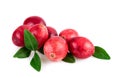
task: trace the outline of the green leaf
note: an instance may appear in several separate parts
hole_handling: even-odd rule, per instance
[[[28,49],[24,47],[23,47],[19,49],[13,57],[21,58],[25,58],[30,56],[31,51]]]
[[[34,55],[34,56],[31,61],[30,64],[35,70],[40,71],[41,67],[41,62],[40,58],[36,52]]]
[[[75,59],[73,55],[70,53],[66,54],[68,55],[62,60],[65,62],[71,63],[75,63]]]
[[[30,50],[37,50],[38,46],[38,43],[36,39],[28,30],[24,30],[24,39],[25,47]]]
[[[101,47],[97,46],[95,46],[95,54],[94,52],[93,56],[100,59],[104,59],[109,60],[110,58],[109,54]]]
[[[38,51],[43,54],[44,54],[43,47],[41,47]]]

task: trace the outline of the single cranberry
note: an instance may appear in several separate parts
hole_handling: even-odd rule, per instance
[[[47,26],[45,26],[42,24],[37,24],[33,26],[30,30],[30,32],[34,35],[38,42],[38,48],[41,48],[45,42],[48,38],[48,31],[46,27]]]
[[[24,31],[25,29],[29,30],[30,28],[30,26],[26,25],[22,25],[20,26],[16,29],[15,30],[12,35],[12,41],[16,46],[20,46],[20,47],[24,46]]]
[[[46,24],[43,18],[38,16],[31,16],[25,19],[23,24],[26,25],[31,25],[32,26],[33,25],[42,23],[43,24],[46,26]]]
[[[64,38],[64,40],[65,38],[67,42],[71,41],[69,40],[75,37],[78,37],[78,35],[77,31],[73,30],[75,29],[66,29],[62,31],[61,31],[59,35],[60,36]]]
[[[72,38],[70,41],[69,45],[70,51],[75,57],[83,59],[86,58],[91,57],[89,56],[93,55],[94,51],[94,46],[91,41],[84,37],[74,37],[76,38]]]
[[[64,59],[67,54],[68,50],[68,46],[66,40],[65,41],[62,37],[56,36],[52,36],[54,37],[49,38],[44,45],[44,53],[49,60],[54,61],[59,61],[63,59],[63,57]]]
[[[47,26],[48,31],[49,35],[49,38],[53,36],[58,36],[56,29],[52,28],[54,27]]]

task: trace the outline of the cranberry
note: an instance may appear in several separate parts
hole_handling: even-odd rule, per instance
[[[26,25],[22,25],[20,26],[14,31],[12,35],[12,39],[13,43],[17,46],[22,46],[20,47],[24,46],[24,30],[27,29],[29,30],[30,28],[30,26]]]
[[[57,32],[53,27],[47,26],[48,31],[49,35],[49,37],[56,36],[58,35]]]
[[[23,24],[26,25],[33,25],[43,23],[45,26],[46,24],[43,18],[42,18],[38,16],[31,16],[25,19]]]
[[[44,45],[44,53],[49,60],[54,61],[59,61],[63,59],[63,57],[64,59],[67,54],[68,50],[68,46],[66,40],[65,41],[62,37],[56,36],[49,38]]]
[[[74,37],[76,38],[72,38],[70,41],[69,46],[71,52],[75,57],[83,59],[86,58],[91,57],[89,56],[93,55],[94,51],[94,44],[93,46],[92,42],[89,42],[91,41],[84,37]]]
[[[59,35],[60,36],[64,38],[64,40],[65,38],[68,43],[70,40],[71,39],[78,36],[77,30],[76,32],[74,29],[66,29],[62,31],[61,31]]]
[[[42,24],[37,24],[33,26],[30,30],[30,31],[36,38],[38,42],[38,48],[41,48],[45,42],[48,38],[48,31],[46,27],[47,26],[45,26]]]

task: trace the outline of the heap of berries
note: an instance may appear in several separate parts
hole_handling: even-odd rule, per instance
[[[62,31],[58,34],[56,30],[52,27],[51,26],[47,26],[46,23],[43,18],[42,18],[38,16],[30,16],[24,20],[23,25],[20,26],[16,29],[15,30],[12,35],[12,42],[17,46],[21,47],[19,51],[13,56],[15,57],[22,58],[29,57],[30,55],[31,50],[33,50],[35,53],[33,58],[31,61],[31,66],[38,71],[40,71],[41,66],[40,65],[40,57],[39,60],[37,60],[37,63],[34,63],[36,58],[37,58],[35,55],[37,54],[38,57],[38,53],[35,52],[37,51],[38,51],[44,54],[49,60],[54,61],[61,61],[61,60],[66,62],[73,63],[75,62],[75,57],[79,59],[84,59],[89,57],[93,55],[93,56],[97,57],[95,51],[95,49],[100,48],[101,47],[96,46],[96,48],[95,47],[92,42],[88,39],[84,37],[79,36],[78,32],[76,30],[72,29],[66,29]],[[37,45],[34,45],[34,40],[30,37],[26,38],[25,31],[28,31],[38,44],[36,49],[31,49],[29,48],[30,46],[33,47]],[[109,55],[108,55],[107,59],[110,59]],[[30,40],[32,41],[27,43],[27,41],[30,41]],[[106,58],[102,58],[102,59],[106,59]],[[32,45],[27,45],[30,44]]]

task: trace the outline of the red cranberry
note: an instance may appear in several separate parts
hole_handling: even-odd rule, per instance
[[[71,39],[78,36],[77,30],[76,32],[74,29],[66,29],[62,31],[61,31],[59,35],[60,36],[64,38],[64,40],[65,38],[68,43],[70,40]]]
[[[42,18],[38,16],[31,16],[25,19],[23,24],[26,25],[32,25],[30,26],[37,24],[43,23],[45,26],[46,24],[43,18]]]
[[[72,38],[70,41],[69,46],[71,52],[75,57],[83,59],[86,58],[91,57],[89,56],[93,55],[94,51],[94,44],[93,46],[92,42],[89,42],[91,41],[84,37],[74,37],[76,38]]]
[[[38,42],[38,48],[41,48],[45,42],[48,38],[48,31],[46,27],[47,26],[45,26],[42,24],[37,24],[33,26],[30,30],[30,31],[36,38]]]
[[[49,38],[44,45],[44,53],[49,60],[54,61],[59,61],[63,59],[63,57],[64,59],[67,54],[68,50],[68,46],[66,40],[65,40],[61,37],[55,36],[50,38]]]
[[[53,27],[47,26],[48,31],[49,35],[49,37],[56,36],[58,35],[57,32]]]
[[[29,30],[30,28],[30,26],[26,25],[22,25],[20,26],[14,31],[12,35],[12,39],[13,43],[17,46],[22,46],[20,47],[24,46],[24,30],[27,29]]]

